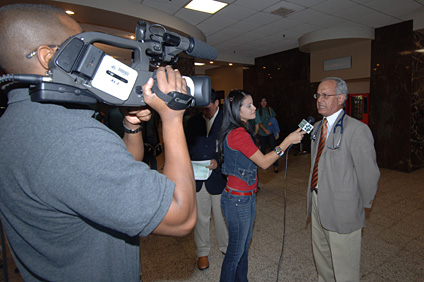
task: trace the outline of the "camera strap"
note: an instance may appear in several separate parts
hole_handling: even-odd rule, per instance
[[[168,107],[174,110],[183,110],[189,108],[194,98],[193,97],[190,92],[190,88],[187,88],[187,94],[181,93],[176,91],[172,91],[167,94],[163,93],[159,88],[157,82],[156,73],[156,69],[153,74],[154,84],[152,88],[152,92],[154,93],[167,104]]]

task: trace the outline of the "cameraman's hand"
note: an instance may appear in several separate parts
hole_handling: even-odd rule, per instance
[[[148,108],[144,107],[121,107],[120,110],[125,119],[124,122],[130,129],[131,125],[137,125],[137,128],[138,127],[140,123],[150,120],[150,119],[152,115],[151,111]]]
[[[185,79],[183,78],[178,70],[174,70],[169,66],[164,67],[159,67],[156,74],[158,86],[161,91],[166,94],[172,91],[175,91],[186,94],[187,92],[187,87]],[[158,97],[151,90],[154,82],[152,78],[150,78],[147,83],[143,86],[144,100],[146,104],[150,106],[154,109],[160,114],[162,119],[173,116],[183,116],[185,110],[180,110],[178,111],[170,109],[165,103],[165,102]]]
[[[148,121],[151,117],[152,114],[150,110],[145,107],[121,107],[120,110],[124,117],[123,122],[125,127],[129,129],[136,130],[140,128],[140,124],[144,121]],[[142,133],[140,130],[137,134],[131,133],[132,134],[124,133],[123,140],[129,152],[133,155],[134,159],[138,161],[142,161],[144,156],[144,150]]]

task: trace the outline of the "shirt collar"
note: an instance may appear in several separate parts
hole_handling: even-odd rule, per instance
[[[218,106],[217,110],[214,115],[210,120],[208,119],[203,115],[202,115],[205,120],[209,122],[213,123],[213,122],[217,115],[219,111],[219,107]]]
[[[327,124],[328,128],[332,128],[333,124],[335,123],[337,118],[343,109],[340,109],[340,110],[333,114],[327,117],[323,117],[327,119]]]

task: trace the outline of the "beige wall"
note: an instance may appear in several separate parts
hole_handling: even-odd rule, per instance
[[[311,65],[310,78],[311,82],[318,82],[323,78],[330,76],[338,76],[345,80],[348,84],[349,92],[350,94],[359,93],[369,93],[370,89],[371,52],[371,40],[348,45],[311,52]],[[348,56],[351,56],[352,67],[348,69],[344,69],[331,71],[324,71],[324,61]]]
[[[225,96],[229,93],[231,89],[243,89],[243,67],[229,66],[224,66],[222,67],[213,68],[205,71],[205,75],[209,76],[211,79],[212,88],[216,90],[216,91],[223,90],[225,91]]]
[[[350,80],[346,80],[348,87],[348,93],[351,94],[355,94],[370,93],[370,82],[369,78],[364,78],[366,79],[358,79]]]

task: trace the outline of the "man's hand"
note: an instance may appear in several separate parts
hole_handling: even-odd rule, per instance
[[[157,80],[158,86],[161,91],[166,94],[170,92],[175,91],[186,94],[187,92],[187,85],[185,79],[183,78],[178,70],[174,70],[169,66],[165,67],[159,67],[157,71]],[[165,102],[156,96],[156,94],[152,93],[152,89],[154,81],[151,77],[143,87],[144,100],[146,104],[150,106],[154,109],[160,114],[162,119],[169,117],[180,116],[184,114],[185,110],[180,110],[178,111],[170,109],[165,103]]]
[[[145,107],[131,108],[133,107],[121,107],[120,110],[124,117],[123,123],[125,127],[132,130],[136,130],[140,128],[140,124],[144,121],[148,121],[151,117],[152,114],[150,110]],[[125,133],[123,137],[123,140],[128,150],[133,156],[135,160],[142,161],[144,156],[144,143],[141,131],[135,134],[131,134]]]
[[[217,168],[218,166],[218,164],[216,160],[215,159],[211,159],[210,163],[211,164],[205,167],[212,170],[213,170]]]
[[[131,129],[136,129],[139,127],[140,123],[150,120],[150,119],[152,115],[151,111],[148,108],[144,107],[137,108],[131,107],[121,107],[120,110],[124,117],[124,122],[127,127]]]

